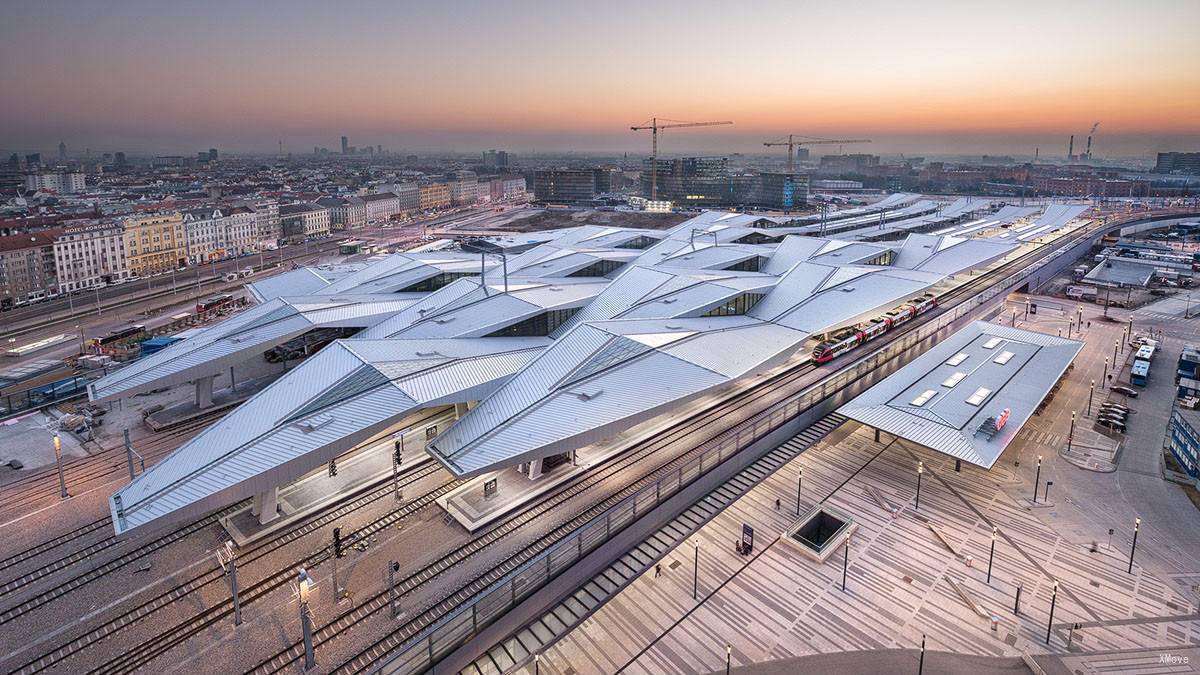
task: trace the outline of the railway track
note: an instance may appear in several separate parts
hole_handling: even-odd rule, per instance
[[[225,575],[214,563],[212,567],[181,584],[164,591],[64,644],[12,668],[11,673],[29,675],[57,666],[67,659],[79,656],[100,642],[119,634],[125,629],[143,622],[165,608],[215,585],[225,592]],[[218,602],[173,625],[149,639],[122,649],[118,655],[93,667],[92,672],[109,674],[135,671],[197,633],[227,619],[233,613],[232,600],[226,596]],[[381,498],[390,497],[394,488],[389,477],[382,486],[331,511],[327,511],[277,536],[238,554],[239,569],[243,571],[256,561],[305,536],[313,533]],[[329,556],[328,547],[322,546],[315,551],[295,559],[258,581],[241,587],[239,598],[243,608],[293,580],[296,566],[317,566]],[[405,504],[370,524],[382,529],[414,514],[454,487],[454,483],[447,483]],[[402,486],[410,485],[440,470],[436,465],[425,464],[415,467],[401,478]]]
[[[63,467],[68,493],[90,483],[106,483],[128,474],[123,444],[107,448],[96,454],[66,461]],[[0,501],[4,506],[4,512],[16,511],[32,506],[49,497],[58,498],[59,488],[56,467],[51,466],[16,482],[0,488]],[[175,449],[180,441],[187,440],[228,411],[217,411],[207,415],[196,418],[138,444],[138,452],[149,465]]]

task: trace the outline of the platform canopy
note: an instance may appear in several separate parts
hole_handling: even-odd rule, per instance
[[[279,297],[251,308],[227,320],[200,330],[156,353],[124,366],[88,385],[90,399],[95,402],[116,399],[221,373],[228,368],[317,328],[366,328],[410,306],[419,296],[399,294],[384,295],[298,296]]]
[[[970,463],[989,469],[1073,362],[1084,343],[1039,333],[981,321],[975,322],[942,341],[838,410],[841,414],[869,426]]]
[[[117,492],[123,507],[119,518],[114,500],[109,500],[117,534],[155,522],[179,522],[296,480],[359,444],[387,430],[421,409],[481,399],[541,352],[551,341],[545,337],[475,340],[337,340],[153,466]]]
[[[121,492],[124,517],[118,531],[200,513],[292,481],[426,406],[480,401],[431,443],[430,453],[460,477],[570,451],[610,435],[810,352],[813,337],[878,316],[926,293],[935,293],[948,276],[988,264],[1017,244],[915,234],[902,242],[868,243],[795,235],[797,219],[707,211],[663,232],[593,225],[466,243],[464,250],[382,255],[360,264],[285,273],[314,290],[301,296],[279,296],[99,380],[91,392],[94,398],[114,398],[214,374],[318,326],[357,328],[353,338],[336,341],[256,394]],[[898,195],[872,211],[907,208],[920,200]],[[262,298],[281,289],[263,279]]]

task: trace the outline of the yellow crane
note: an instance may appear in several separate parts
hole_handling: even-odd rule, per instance
[[[732,125],[732,121],[691,122],[654,118],[640,125],[630,127],[632,131],[652,130],[651,200],[656,200],[657,152],[657,136],[659,131],[671,128],[683,128],[725,125]]]
[[[789,174],[793,172],[794,162],[794,146],[824,144],[839,144],[871,143],[870,139],[828,139],[815,137],[811,137],[795,134],[789,134],[786,138],[775,141],[764,142],[764,146],[770,147],[779,146],[786,146],[788,150],[787,167],[787,171]]]

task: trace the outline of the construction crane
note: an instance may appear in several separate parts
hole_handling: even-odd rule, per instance
[[[780,139],[776,141],[764,142],[764,146],[770,147],[779,146],[786,146],[788,150],[787,171],[789,174],[793,172],[794,164],[794,147],[802,145],[870,143],[870,139],[828,139],[798,135],[794,134],[790,134],[784,139]],[[806,140],[794,140],[798,138]]]
[[[725,125],[732,125],[732,121],[689,122],[656,118],[652,118],[647,122],[640,125],[631,127],[632,131],[652,130],[651,179],[651,201],[656,200],[657,154],[657,136],[659,131],[671,128],[683,128]]]

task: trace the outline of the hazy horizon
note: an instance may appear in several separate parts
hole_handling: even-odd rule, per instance
[[[394,152],[473,152],[494,147],[520,152],[648,153],[649,135],[628,130],[653,116],[695,120],[733,120],[734,127],[666,131],[659,139],[662,154],[763,152],[762,141],[790,134],[874,139],[871,145],[846,146],[846,152],[1033,155],[1063,157],[1071,134],[1080,153],[1093,122],[1100,121],[1093,148],[1095,156],[1150,159],[1156,151],[1200,149],[1200,50],[1191,34],[1200,22],[1198,2],[1017,2],[996,6],[937,1],[896,4],[871,0],[846,7],[775,2],[609,3],[603,6],[479,3],[431,4],[364,2],[326,6],[307,2],[211,3],[171,6],[131,0],[108,7],[54,1],[7,8],[0,34],[0,69],[8,96],[0,117],[0,149],[52,154],[61,139],[76,157],[84,151],[187,155],[213,146],[226,152],[271,153],[282,139],[286,150],[303,154],[320,145],[337,152],[342,134],[358,147],[381,145]],[[813,155],[836,152],[836,146],[812,146]]]

